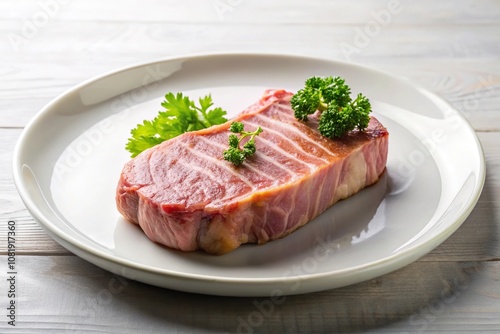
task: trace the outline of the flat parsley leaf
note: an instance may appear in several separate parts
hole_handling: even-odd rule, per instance
[[[161,104],[165,110],[159,112],[158,114],[152,121],[146,120],[131,130],[131,135],[126,145],[126,149],[131,153],[131,157],[135,157],[143,151],[156,145],[186,132],[194,131],[210,127],[210,126],[223,123],[227,121],[226,116],[227,112],[221,108],[216,108],[210,109],[213,105],[211,94],[199,99],[199,107],[188,97],[180,93],[175,94],[171,93],[167,93],[164,100]]]

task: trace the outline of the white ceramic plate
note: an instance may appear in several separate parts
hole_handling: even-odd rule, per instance
[[[478,199],[484,182],[485,168],[482,150],[475,133],[460,114],[440,98],[404,80],[374,70],[330,60],[278,55],[227,54],[195,56],[163,60],[127,68],[87,81],[58,97],[33,118],[19,139],[14,158],[14,178],[20,194],[28,209],[49,235],[73,253],[105,269],[132,279],[163,287],[199,293],[235,296],[279,296],[331,289],[359,282],[390,272],[414,261],[441,243],[457,229],[470,213]],[[115,189],[121,169],[129,157],[124,148],[130,129],[143,120],[154,118],[167,91],[183,92],[194,98],[211,92],[215,104],[227,109],[232,116],[258,99],[266,88],[283,88],[294,91],[301,87],[305,79],[314,75],[344,76],[354,93],[362,92],[371,99],[374,114],[390,131],[390,146],[387,171],[379,183],[336,205],[300,230],[285,238],[262,246],[246,245],[225,256],[213,256],[198,252],[187,253],[171,250],[150,242],[137,227],[124,221],[115,208]]]

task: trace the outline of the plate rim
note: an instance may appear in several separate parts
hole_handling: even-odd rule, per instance
[[[177,279],[186,279],[211,283],[215,282],[245,285],[255,285],[294,282],[297,278],[312,280],[324,279],[334,275],[344,276],[352,272],[370,272],[393,263],[398,263],[397,268],[383,271],[383,275],[405,266],[429,252],[443,242],[460,227],[470,214],[476,205],[484,187],[486,176],[486,167],[483,147],[475,131],[464,115],[441,96],[431,92],[403,77],[360,64],[345,62],[336,59],[292,53],[242,52],[211,52],[209,53],[193,53],[159,58],[121,67],[90,78],[64,91],[50,101],[31,118],[23,130],[16,143],[13,154],[12,168],[14,182],[21,199],[34,220],[56,241],[71,252],[98,266],[110,270],[104,266],[98,264],[101,260],[111,262],[112,267],[116,265],[165,277]],[[31,130],[42,117],[49,115],[51,108],[66,96],[73,93],[94,82],[105,79],[116,74],[160,63],[194,59],[201,60],[208,58],[222,58],[224,57],[261,57],[286,58],[298,61],[318,61],[356,68],[363,71],[385,76],[397,81],[403,82],[409,85],[414,89],[449,107],[471,134],[474,139],[478,154],[479,164],[477,179],[469,198],[460,211],[460,215],[446,228],[442,230],[427,242],[419,243],[380,259],[359,265],[334,271],[293,276],[272,278],[235,278],[188,273],[153,267],[139,263],[103,252],[65,233],[41,212],[24,185],[22,173],[23,165],[21,160],[23,149],[27,143],[27,138]],[[184,291],[192,291],[191,288]],[[306,293],[310,291],[297,293]],[[357,282],[366,280],[362,279]]]

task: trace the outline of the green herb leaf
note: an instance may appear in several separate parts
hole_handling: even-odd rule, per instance
[[[211,94],[199,99],[199,107],[188,97],[180,93],[175,94],[171,93],[167,93],[164,100],[161,104],[165,110],[159,112],[158,114],[152,121],[146,120],[135,128],[131,130],[131,136],[126,144],[126,148],[130,153],[133,158],[145,150],[154,146],[162,142],[173,138],[186,132],[195,131],[226,122],[226,111],[220,108],[216,108],[210,109],[213,104]]]
[[[347,132],[355,129],[364,130],[368,125],[370,117],[371,105],[368,99],[360,93],[353,102],[351,95],[350,87],[346,84],[344,79],[339,77],[312,77],[306,80],[304,88],[300,89],[291,99],[291,104],[296,118],[302,121],[307,121],[308,116],[319,110],[320,114],[318,129],[323,136],[330,137],[340,137]]]
[[[232,163],[237,166],[241,165],[247,157],[252,156],[256,151],[255,137],[259,135],[263,131],[261,127],[258,127],[255,131],[251,132],[244,131],[244,124],[240,122],[232,122],[229,129],[232,133],[229,135],[228,142],[228,149],[223,152],[224,159]],[[250,137],[247,142],[243,144],[243,148],[241,150],[240,145],[244,138]],[[239,137],[234,133],[240,134]]]

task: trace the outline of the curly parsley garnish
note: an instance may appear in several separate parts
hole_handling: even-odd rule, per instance
[[[229,148],[223,152],[224,159],[232,163],[237,166],[241,165],[246,158],[252,155],[256,152],[255,137],[259,135],[263,131],[261,127],[258,127],[255,131],[251,132],[244,131],[244,124],[240,122],[232,122],[229,129],[233,133],[229,135]],[[245,137],[250,137],[248,141],[243,145],[243,148],[240,148],[240,144]],[[236,134],[240,134],[239,138]]]
[[[292,97],[291,102],[295,117],[302,121],[307,121],[309,115],[314,113],[318,110],[320,114],[318,130],[323,135],[327,137],[340,137],[347,132],[355,129],[364,130],[368,125],[370,119],[371,105],[368,99],[360,93],[353,101],[350,95],[350,87],[346,84],[344,79],[339,77],[311,77],[305,83],[305,87],[301,89]]]

